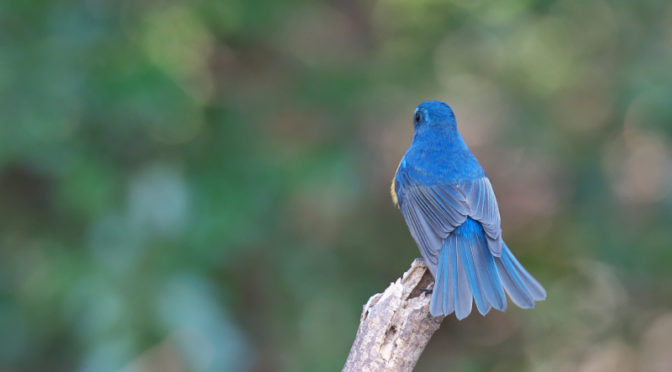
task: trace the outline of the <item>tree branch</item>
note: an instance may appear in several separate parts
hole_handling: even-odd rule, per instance
[[[364,306],[357,334],[342,372],[377,371],[412,371],[422,352],[433,334],[439,327],[444,317],[432,317],[429,312],[429,308],[431,296],[424,293],[420,288],[428,288],[433,285],[433,278],[422,259],[417,259],[412,262],[410,269],[406,272],[383,292],[373,295]]]

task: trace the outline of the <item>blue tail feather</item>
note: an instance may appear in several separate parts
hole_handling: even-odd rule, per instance
[[[457,254],[456,266],[456,277],[455,288],[456,292],[455,299],[455,313],[458,320],[464,319],[471,313],[473,301],[473,297],[466,271],[464,259],[461,254]]]
[[[502,282],[507,293],[513,302],[518,306],[522,308],[530,308],[534,307],[534,301],[528,293],[526,288],[522,282],[515,269],[511,264],[510,260],[506,260],[504,252],[501,259],[497,259],[496,262],[498,270],[501,274]]]
[[[472,240],[471,245],[471,253],[474,258],[479,285],[484,294],[485,299],[491,307],[503,311],[506,307],[506,297],[497,269],[494,258],[490,251],[486,240],[484,236],[480,236]],[[485,315],[485,313],[481,311],[481,314]]]
[[[520,282],[524,287],[529,298],[535,301],[540,301],[546,299],[546,291],[540,283],[525,270],[503,241],[502,243],[502,251],[503,253],[501,259],[504,261],[506,266],[511,268],[510,271],[515,273]]]
[[[460,239],[457,241],[458,249],[458,253],[463,263],[468,281],[469,282],[478,311],[483,315],[487,314],[491,307],[490,302],[485,297],[486,290],[484,286],[482,267],[475,265],[475,256],[477,256],[474,251],[479,251],[477,239]]]
[[[446,315],[451,314],[454,310],[454,293],[455,253],[454,249],[448,248],[449,239],[446,239],[440,252],[435,284],[432,294],[430,312],[432,316]]]
[[[505,291],[516,305],[522,308],[532,308],[535,302],[545,299],[546,293],[544,289],[523,267],[502,241],[501,257],[494,257],[488,247],[482,226],[468,217],[465,223],[445,238],[440,252],[436,274],[436,283],[432,295],[430,311],[433,316],[448,315],[455,312],[457,318],[461,320],[470,314],[474,301],[479,312],[484,315],[492,308],[504,311],[507,305]]]

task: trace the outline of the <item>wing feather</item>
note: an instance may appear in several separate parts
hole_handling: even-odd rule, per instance
[[[399,205],[414,238],[419,246],[424,258],[428,261],[433,272],[436,272],[436,264],[443,240],[469,217],[481,223],[486,234],[488,248],[495,257],[501,257],[501,221],[497,203],[491,184],[486,176],[475,180],[461,182],[456,185],[441,183],[433,185],[418,185],[410,184],[408,178],[403,172],[398,172],[397,178],[400,182],[397,191],[399,199]]]
[[[417,205],[411,202],[400,203],[400,210],[404,216],[412,236],[416,242],[422,255],[433,274],[436,275],[436,269],[438,262],[438,256],[442,243],[442,239],[438,236],[433,228],[429,224]]]

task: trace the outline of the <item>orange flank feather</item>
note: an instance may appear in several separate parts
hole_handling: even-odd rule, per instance
[[[391,183],[390,190],[390,194],[393,201],[394,205],[398,207],[398,199],[397,194],[395,188],[395,184],[396,176],[398,172],[401,165],[401,160],[398,165],[397,169]]]

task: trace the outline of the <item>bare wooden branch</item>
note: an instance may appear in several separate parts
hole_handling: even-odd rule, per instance
[[[420,288],[431,288],[434,280],[422,259],[417,259],[412,262],[410,269],[406,272],[383,292],[373,295],[364,306],[358,331],[343,370],[344,372],[405,371],[412,371],[425,347],[436,330],[438,330],[444,317],[432,317],[429,312],[429,308],[431,296],[424,293]]]

